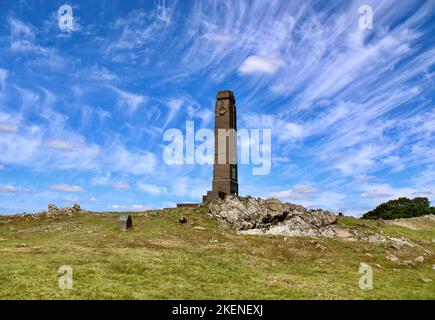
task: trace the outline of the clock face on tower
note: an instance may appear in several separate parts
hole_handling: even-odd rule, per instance
[[[226,109],[225,105],[223,101],[221,101],[220,103],[219,101],[218,111],[219,115],[224,115],[226,113]]]

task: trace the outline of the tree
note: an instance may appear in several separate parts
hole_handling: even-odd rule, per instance
[[[413,199],[409,199],[405,197],[400,198],[395,200],[391,200],[376,207],[375,209],[364,214],[362,218],[365,219],[381,219],[388,220],[402,218],[408,218],[421,216],[431,214],[435,214],[435,207],[430,207],[430,201],[425,197],[418,197]]]

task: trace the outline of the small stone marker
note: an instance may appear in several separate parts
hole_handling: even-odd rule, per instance
[[[119,219],[119,228],[124,231],[125,231],[133,227],[132,222],[132,220],[131,215],[121,215]]]
[[[184,224],[188,222],[187,221],[185,217],[181,217],[179,220],[180,224]]]

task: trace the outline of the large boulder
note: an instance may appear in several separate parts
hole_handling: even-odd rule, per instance
[[[75,203],[73,207],[58,208],[55,204],[51,203],[48,206],[48,212],[46,211],[41,212],[41,214],[45,214],[49,217],[52,217],[60,215],[67,215],[71,216],[81,212],[82,210],[79,204]]]
[[[55,215],[59,213],[59,209],[58,208],[54,203],[50,203],[48,206],[48,213],[51,215]]]
[[[337,222],[337,216],[327,211],[319,210],[308,210],[302,206],[288,203],[284,203],[277,199],[272,198],[265,200],[259,198],[247,197],[241,197],[234,195],[229,195],[222,199],[216,199],[209,205],[210,214],[217,217],[218,220],[241,233],[250,234],[263,234],[293,236],[334,236],[336,232],[331,226]]]

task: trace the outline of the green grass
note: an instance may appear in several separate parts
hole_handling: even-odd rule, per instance
[[[118,213],[84,213],[73,217],[45,218],[38,220],[23,218],[4,225],[0,223],[0,298],[5,299],[435,299],[434,251],[435,223],[426,224],[424,230],[413,230],[387,223],[385,227],[379,227],[375,221],[365,221],[352,218],[340,218],[339,225],[370,230],[397,237],[403,236],[419,244],[417,248],[404,247],[400,249],[391,248],[387,243],[352,242],[330,239],[294,238],[243,236],[219,225],[205,213],[205,209],[172,209],[148,212],[146,217],[132,212],[135,228],[125,233],[117,229]],[[371,264],[374,274],[374,288],[370,290],[361,290],[358,285],[360,275],[358,269],[361,262]],[[59,275],[58,270],[61,265],[71,265],[73,269],[74,290],[61,290],[58,286]],[[384,258],[391,253],[404,260],[424,255],[426,262],[413,266],[398,265]],[[328,248],[324,252],[315,247],[318,241]],[[184,215],[189,223],[182,225],[177,220]],[[419,278],[431,278],[434,282],[424,283]],[[205,231],[195,230],[195,226],[206,227]]]

